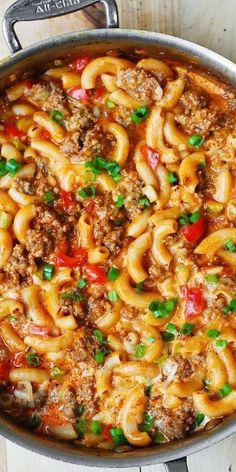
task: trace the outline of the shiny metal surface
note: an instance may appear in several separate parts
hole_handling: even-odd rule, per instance
[[[236,66],[232,62],[209,50],[193,43],[168,35],[145,31],[108,29],[72,33],[60,36],[37,43],[8,57],[0,63],[0,88],[7,86],[13,73],[19,78],[24,72],[40,68],[55,59],[60,58],[68,54],[102,54],[111,49],[120,49],[128,53],[136,49],[145,49],[152,55],[159,57],[166,56],[188,62],[214,74],[222,80],[236,87]],[[0,433],[8,439],[22,446],[52,458],[68,462],[96,467],[121,467],[146,465],[173,461],[166,465],[168,472],[187,472],[186,462],[176,460],[214,444],[230,435],[236,431],[235,415],[224,419],[222,423],[216,426],[214,430],[198,433],[179,441],[141,449],[137,449],[127,452],[115,453],[110,451],[85,448],[77,444],[63,443],[56,440],[44,437],[40,437],[34,433],[23,428],[4,415],[1,415]],[[22,0],[27,3],[34,0]],[[87,5],[93,3],[88,1]],[[107,4],[110,0],[106,0]]]

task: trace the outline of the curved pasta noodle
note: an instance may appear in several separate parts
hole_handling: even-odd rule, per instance
[[[121,357],[120,353],[116,352],[114,352],[107,357],[103,366],[97,371],[96,376],[96,387],[98,395],[101,397],[108,394],[111,390],[112,389],[111,382],[112,375],[114,368],[121,364]]]
[[[175,233],[177,230],[177,222],[173,219],[168,219],[158,222],[153,230],[153,234],[152,253],[154,258],[159,265],[164,266],[168,266],[170,263],[173,257],[169,250],[167,248],[165,244],[165,238],[169,235]]]
[[[159,103],[160,106],[165,109],[170,109],[174,107],[176,105],[180,98],[184,90],[185,84],[185,80],[181,77],[177,79],[172,81],[168,82],[164,90],[164,93],[162,98]]]
[[[196,410],[211,418],[226,416],[232,413],[236,408],[236,392],[234,389],[229,395],[219,400],[211,400],[206,392],[194,392],[193,395],[194,406]]]
[[[11,198],[9,194],[2,190],[0,190],[0,209],[7,212],[8,213],[13,216],[16,214],[19,208],[15,201]]]
[[[164,126],[163,130],[164,132],[164,136],[167,142],[171,145],[175,147],[180,150],[185,150],[187,147],[189,136],[180,130],[175,123],[173,113],[169,112],[166,113],[166,114]]]
[[[122,271],[115,283],[115,287],[121,299],[128,304],[135,307],[140,308],[147,308],[151,302],[155,300],[162,301],[161,295],[157,292],[142,292],[142,294],[138,294],[135,290],[130,284],[128,272],[126,270],[122,270]]]
[[[118,86],[116,84],[116,78],[114,76],[107,74],[103,73],[105,74],[101,74],[101,79],[104,85],[109,92],[113,92],[118,89]]]
[[[114,368],[114,374],[122,376],[127,377],[143,376],[149,379],[157,377],[159,374],[159,366],[156,364],[152,364],[148,362],[144,361],[126,361],[119,366]]]
[[[134,158],[136,166],[136,169],[141,179],[144,181],[145,185],[152,185],[154,188],[159,189],[159,184],[158,180],[156,176],[142,155],[140,150],[143,143],[144,142],[142,142],[137,145],[135,149]]]
[[[3,144],[1,148],[1,156],[8,160],[13,159],[14,159],[19,162],[21,162],[23,161],[23,157],[21,151],[16,148],[13,144],[5,143],[7,144]]]
[[[14,353],[17,352],[23,351],[26,349],[26,345],[18,334],[14,329],[10,323],[6,321],[5,321],[0,324],[0,333],[2,338],[4,342],[7,346],[10,351]]]
[[[122,306],[122,304],[121,300],[118,300],[117,302],[113,304],[112,308],[109,312],[104,314],[96,320],[96,324],[102,331],[107,332],[119,321],[120,317],[120,310]]]
[[[159,183],[159,196],[156,202],[156,208],[161,208],[167,204],[169,200],[171,192],[171,186],[168,180],[168,172],[166,168],[163,164],[158,164],[155,172],[157,177],[158,177]]]
[[[80,240],[80,244],[82,248],[90,249],[94,248],[93,227],[93,218],[87,213],[83,213],[79,219],[78,224],[78,231]]]
[[[11,369],[9,376],[11,382],[15,383],[18,382],[27,381],[37,383],[41,383],[49,379],[49,374],[46,369],[37,368],[21,367],[17,368]]]
[[[145,105],[145,102],[138,100],[134,98],[129,95],[124,91],[120,89],[117,89],[117,90],[111,93],[109,97],[110,101],[116,104],[117,105],[122,106],[129,109],[135,109]]]
[[[160,106],[156,106],[152,111],[149,118],[147,123],[146,134],[146,143],[151,147],[158,150],[161,154],[161,158],[162,162],[167,163],[173,163],[179,161],[179,156],[176,150],[167,147],[164,142],[164,124],[165,120],[162,114],[162,110]]]
[[[23,245],[25,245],[26,239],[26,234],[28,230],[30,227],[30,222],[35,218],[37,214],[37,210],[35,205],[26,205],[17,212],[14,219],[13,227],[15,235],[19,242]]]
[[[153,362],[157,360],[160,356],[162,352],[163,348],[163,343],[162,338],[158,330],[153,327],[146,324],[141,321],[132,322],[122,319],[120,324],[125,327],[126,330],[136,332],[138,333],[143,343],[145,343],[146,351],[142,358],[145,362]],[[149,341],[150,338],[153,338],[153,342],[151,344]]]
[[[228,383],[234,387],[236,387],[236,361],[234,356],[230,348],[228,347],[223,348],[225,349],[216,348],[219,357],[221,361],[225,367],[227,374],[228,379]],[[226,383],[225,381],[223,385]]]
[[[92,264],[101,263],[105,262],[108,258],[110,253],[109,249],[104,246],[97,246],[88,250],[88,262]]]
[[[151,233],[147,232],[141,235],[137,238],[129,245],[127,255],[127,267],[129,274],[133,280],[137,283],[142,282],[148,275],[144,269],[142,265],[142,258],[144,254],[151,246],[152,241],[151,238]]]
[[[209,385],[210,390],[217,392],[220,390],[227,381],[227,373],[224,364],[219,357],[217,353],[213,351],[209,351],[207,354],[206,362],[207,366]]]
[[[219,250],[225,245],[228,240],[232,240],[236,243],[236,228],[233,228],[229,227],[231,228],[226,228],[215,231],[205,238],[204,238],[194,251],[198,254],[205,254],[211,257],[213,257],[217,252]]]
[[[71,346],[73,342],[74,335],[72,330],[66,330],[62,335],[53,337],[45,336],[42,340],[42,336],[38,335],[34,335],[26,336],[24,340],[25,344],[29,346],[37,351],[41,353],[54,352],[58,352]]]
[[[146,58],[139,60],[136,66],[139,68],[142,68],[148,71],[153,71],[162,75],[169,78],[173,77],[173,72],[172,70],[167,64],[160,60],[155,58]]]
[[[36,195],[29,195],[19,191],[15,188],[10,188],[9,192],[9,196],[20,206],[30,206],[35,203],[39,203],[42,199],[42,198]]]
[[[198,183],[197,173],[197,169],[200,164],[205,164],[205,157],[204,153],[199,151],[191,154],[185,157],[182,161],[179,167],[179,178],[181,183],[190,193],[194,193],[197,185]]]
[[[90,89],[96,87],[96,83],[97,77],[105,73],[116,74],[119,69],[125,69],[128,67],[134,67],[133,63],[127,60],[108,56],[104,56],[93,60],[86,66],[82,73],[81,78],[81,87],[85,89]]]
[[[226,170],[221,171],[219,175],[217,176],[215,185],[216,189],[214,197],[215,200],[219,202],[224,204],[228,203],[231,197],[232,190],[233,184],[232,177],[230,172],[228,169],[224,169]]]
[[[55,329],[55,325],[53,320],[49,314],[46,311],[42,305],[40,300],[40,296],[41,292],[39,286],[32,284],[22,290],[23,299],[27,307],[28,315],[35,323],[41,325],[46,326],[50,326],[52,333],[57,334],[57,329]]]
[[[20,315],[22,315],[24,311],[24,307],[23,304],[18,301],[14,299],[8,298],[7,298],[0,301],[0,321],[4,318],[8,316],[13,315],[15,316],[19,314]]]
[[[53,121],[47,113],[40,111],[34,113],[33,118],[36,123],[48,131],[52,138],[56,143],[60,143],[64,140],[65,134],[65,129],[60,125],[57,122]]]
[[[124,165],[127,159],[129,152],[129,140],[128,135],[124,128],[120,125],[116,123],[109,123],[104,126],[105,131],[110,133],[115,137],[116,141],[116,145],[115,149],[113,153],[113,160],[117,162],[120,166]]]
[[[151,440],[150,436],[145,432],[140,432],[138,425],[142,422],[144,411],[145,405],[145,401],[144,386],[140,384],[133,388],[126,400],[122,409],[121,414],[121,423],[124,433],[130,444],[137,446],[146,446],[150,444]]]
[[[9,232],[5,229],[0,229],[0,269],[2,269],[8,260],[11,255],[13,246],[12,238]]]
[[[148,226],[149,218],[151,217],[152,213],[153,210],[150,208],[146,208],[141,214],[136,216],[128,226],[127,229],[127,235],[136,238],[140,236],[146,230]]]

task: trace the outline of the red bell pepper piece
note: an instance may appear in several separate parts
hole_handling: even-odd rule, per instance
[[[76,100],[81,101],[87,101],[90,99],[90,95],[88,90],[81,88],[77,86],[75,87],[71,89],[67,92],[69,96]]]
[[[94,99],[96,102],[100,102],[104,96],[106,92],[106,88],[104,86],[100,86],[100,87],[95,88]]]
[[[182,231],[185,238],[190,242],[195,242],[199,240],[202,236],[204,233],[206,228],[205,225],[205,221],[203,217],[200,217],[196,222],[190,225],[183,227]]]
[[[184,285],[184,290],[181,290],[181,293],[184,294],[184,298],[186,298],[186,307],[185,312],[186,318],[193,316],[196,316],[201,315],[206,305],[205,300],[203,296],[203,292],[201,287],[195,288],[188,288]]]
[[[36,325],[38,324],[32,323],[29,327],[29,334],[33,334],[42,335],[48,335],[50,331],[50,327],[48,326]]]
[[[46,130],[42,129],[39,134],[40,139],[45,140],[50,140],[51,136],[50,138],[50,133]]]
[[[112,430],[112,425],[106,425],[104,428],[103,433],[103,437],[105,441],[112,441],[112,437],[110,433],[111,428]]]
[[[14,124],[10,124],[10,123],[6,125],[5,128],[6,133],[12,137],[13,138],[25,138],[25,133],[18,129],[16,125]]]
[[[155,171],[159,162],[160,158],[160,153],[151,147],[145,144],[143,144],[140,149],[141,153],[153,171]]]
[[[83,70],[91,60],[92,59],[91,56],[86,55],[81,57],[80,57],[76,59],[71,63],[71,67],[77,71],[78,72],[82,72]]]
[[[83,265],[85,266],[83,267],[87,280],[95,284],[104,284],[108,282],[106,271],[100,266],[97,264],[90,264],[88,263]]]
[[[63,190],[60,193],[60,198],[61,196],[63,206],[65,210],[69,210],[71,208],[75,206],[75,201],[73,197],[73,193],[71,192],[67,192]]]
[[[1,360],[0,363],[0,381],[4,381],[8,380],[9,376],[10,368],[10,364],[8,360]]]
[[[24,352],[19,352],[15,354],[12,362],[15,368],[16,367],[24,367],[28,365],[26,359],[26,353]]]
[[[86,207],[86,211],[91,215],[94,215],[95,207],[95,203],[94,201],[90,201]]]
[[[78,248],[73,251],[74,252],[74,256],[69,256],[63,253],[59,253],[59,251],[56,255],[56,259],[55,264],[58,267],[68,267],[73,268],[78,267],[83,265],[87,262],[88,254],[86,249],[82,248]]]

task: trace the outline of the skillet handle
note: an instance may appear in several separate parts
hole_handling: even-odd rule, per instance
[[[165,466],[166,472],[188,472],[186,457],[180,459],[172,461],[169,462],[164,464]]]
[[[16,23],[22,21],[31,21],[47,19],[78,11],[96,3],[101,3],[105,6],[106,16],[106,24],[107,28],[117,28],[119,25],[117,5],[115,0],[18,0],[8,8],[3,18],[3,33],[8,46],[13,53],[19,51],[22,47],[14,28]]]

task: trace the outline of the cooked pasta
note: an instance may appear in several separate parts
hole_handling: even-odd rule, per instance
[[[205,77],[192,67],[183,74],[179,65],[163,58],[141,56],[136,64],[132,56],[116,57],[108,54],[103,57],[71,57],[60,60],[60,65],[51,64],[42,74],[12,83],[0,101],[0,409],[37,433],[87,446],[123,451],[182,438],[204,427],[204,415],[215,418],[231,415],[236,409],[236,268],[235,116],[234,91],[210,76]]]

